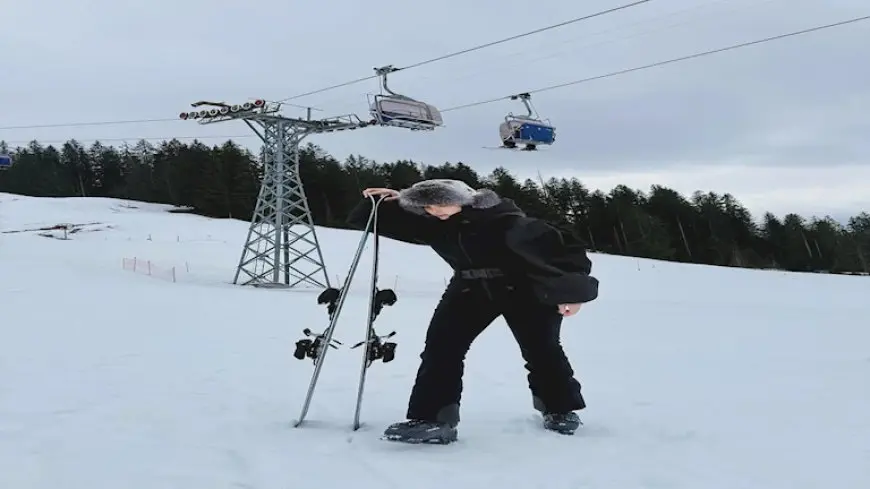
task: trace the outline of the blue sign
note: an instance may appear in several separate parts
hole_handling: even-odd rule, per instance
[[[4,169],[12,167],[13,161],[10,155],[4,155],[0,154],[0,169]]]

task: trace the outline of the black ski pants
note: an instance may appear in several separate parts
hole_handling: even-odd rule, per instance
[[[436,420],[458,425],[465,357],[474,340],[499,316],[503,316],[518,344],[528,372],[527,378],[535,409],[545,413],[564,413],[585,408],[580,384],[574,377],[574,373],[560,343],[561,316],[555,307],[542,304],[536,300],[529,287],[521,284],[513,284],[506,279],[463,279],[455,276],[446,289],[431,319],[420,364],[410,398],[407,414],[408,419]]]

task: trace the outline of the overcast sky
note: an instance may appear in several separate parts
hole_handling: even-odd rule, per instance
[[[668,185],[688,194],[695,190],[730,192],[760,217],[762,210],[842,217],[870,208],[870,22],[865,22],[532,95],[537,111],[557,127],[557,144],[536,153],[486,149],[499,145],[497,126],[508,111],[522,112],[522,105],[508,100],[444,113],[445,127],[427,134],[383,127],[310,138],[339,159],[358,154],[381,161],[408,159],[435,164],[464,161],[484,174],[501,165],[521,177],[579,176],[591,187],[607,191],[619,183],[646,190],[653,184]],[[96,139],[208,136],[208,144],[218,144],[229,136],[255,148],[259,142],[241,121],[205,126],[189,121],[30,129],[1,129],[10,126],[175,117],[200,98],[238,103],[254,97],[278,100],[371,74],[374,66],[403,66],[631,2],[627,0],[556,0],[534,3],[523,0],[444,0],[437,2],[330,0],[315,2],[189,0],[91,1],[32,0],[3,3],[0,36],[0,138],[18,145],[32,139],[56,143],[72,138],[88,143]],[[653,0],[641,6],[395,74],[390,88],[444,109],[536,89],[707,50],[870,14],[868,0]],[[290,101],[319,108],[318,117],[353,113],[368,118],[366,94],[378,92],[377,79]],[[287,115],[302,116],[302,109],[286,107]]]

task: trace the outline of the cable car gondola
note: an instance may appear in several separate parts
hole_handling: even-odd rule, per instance
[[[3,170],[11,168],[13,164],[13,160],[11,156],[6,154],[0,154],[0,170]]]
[[[387,87],[387,74],[398,70],[391,65],[374,69],[381,79],[382,92],[386,92],[390,95],[379,94],[374,96],[374,100],[370,102],[370,113],[374,118],[374,122],[379,125],[403,128],[413,130],[432,130],[444,124],[439,110],[434,106],[394,92]]]
[[[518,145],[526,145],[520,150],[533,151],[540,145],[551,145],[555,140],[555,126],[536,117],[529,101],[530,97],[529,92],[510,96],[511,100],[521,100],[525,106],[528,114],[524,116],[510,113],[505,117],[505,121],[499,127],[499,133],[503,144],[502,148],[516,149]]]

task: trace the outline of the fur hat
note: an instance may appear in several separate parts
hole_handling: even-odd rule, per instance
[[[416,183],[410,187],[399,192],[398,202],[400,206],[407,210],[421,214],[425,214],[424,207],[432,205],[442,206],[447,205],[470,206],[474,208],[484,208],[493,207],[501,201],[500,197],[490,189],[474,189],[462,181],[447,179],[431,179]]]

